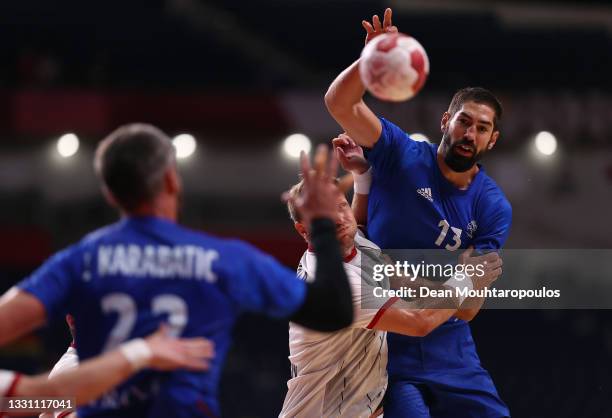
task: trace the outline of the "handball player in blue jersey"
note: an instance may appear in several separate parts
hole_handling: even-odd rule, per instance
[[[353,315],[351,292],[344,269],[335,227],[337,187],[332,183],[338,165],[323,146],[316,151],[314,170],[304,154],[301,161],[306,190],[290,199],[309,225],[319,262],[314,283],[306,283],[271,257],[240,241],[217,238],[182,227],[176,223],[181,189],[173,147],[167,135],[151,125],[133,124],[119,128],[102,141],[96,152],[95,165],[105,197],[122,214],[119,221],[89,234],[80,241],[55,255],[2,299],[0,306],[0,345],[12,340],[51,320],[60,319],[69,313],[74,317],[76,345],[80,359],[86,360],[117,347],[125,341],[147,335],[166,322],[172,333],[183,338],[204,337],[214,343],[216,355],[206,372],[180,371],[168,373],[148,371],[138,374],[98,400],[78,410],[79,417],[212,417],[220,415],[217,394],[222,365],[230,344],[232,328],[241,312],[259,312],[275,318],[286,318],[315,330],[334,331],[350,325]]]
[[[371,169],[372,182],[367,209],[367,231],[370,239],[384,249],[438,249],[450,251],[472,247],[479,251],[500,250],[507,238],[511,222],[511,206],[500,189],[477,162],[494,147],[499,137],[499,123],[503,109],[493,94],[483,88],[465,88],[456,93],[441,120],[442,139],[439,146],[413,140],[401,129],[389,121],[376,116],[363,101],[365,89],[359,75],[359,59],[339,75],[331,85],[325,97],[326,104],[331,114],[356,144],[347,140],[335,144],[342,154],[352,154],[357,145],[364,147]],[[471,299],[455,316],[425,337],[411,337],[392,334],[388,336],[389,364],[389,385],[384,411],[385,417],[434,418],[490,417],[509,417],[509,410],[500,398],[490,376],[480,363],[468,323],[479,312],[483,299]],[[391,23],[391,10],[387,8],[382,25],[377,15],[372,22],[362,22],[367,33],[366,42],[383,33],[398,31]]]

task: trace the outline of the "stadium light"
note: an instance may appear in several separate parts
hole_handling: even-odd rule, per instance
[[[57,142],[57,151],[61,157],[68,158],[74,155],[78,151],[79,145],[79,140],[77,136],[73,133],[66,133],[59,138]]]
[[[427,136],[421,133],[414,133],[410,135],[409,135],[412,140],[419,142],[425,142],[429,143],[431,142]]]
[[[534,141],[535,145],[537,151],[546,156],[549,156],[555,153],[557,148],[557,140],[555,136],[551,133],[546,131],[542,131],[537,134]]]
[[[197,143],[195,139],[192,135],[188,134],[178,134],[172,141],[174,148],[175,146],[176,155],[177,159],[184,159],[190,157],[195,151],[197,147]]]
[[[309,153],[311,149],[311,142],[309,138],[303,134],[297,133],[288,136],[284,141],[283,148],[286,155],[291,158],[298,158],[302,150],[303,152]]]

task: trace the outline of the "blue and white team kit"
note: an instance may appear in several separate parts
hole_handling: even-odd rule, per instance
[[[115,347],[123,341],[148,335],[156,330],[162,322],[168,322],[174,334],[184,337],[202,336],[214,342],[216,355],[206,373],[185,371],[165,372],[146,371],[136,375],[95,402],[79,409],[78,417],[211,417],[219,415],[217,390],[223,363],[230,344],[232,327],[240,313],[245,311],[258,312],[280,318],[289,317],[303,305],[307,285],[293,272],[253,247],[240,241],[220,239],[186,229],[174,223],[153,217],[130,217],[92,233],[76,244],[56,254],[18,286],[43,302],[49,320],[62,319],[68,312],[74,316],[79,359],[86,360]]]
[[[437,145],[414,141],[397,126],[381,118],[382,130],[380,138],[366,156],[372,167],[373,181],[369,196],[367,229],[368,237],[382,249],[444,249],[450,251],[466,248],[471,245],[480,250],[500,249],[508,237],[512,212],[510,204],[494,181],[481,168],[467,189],[461,190],[449,182],[442,174],[437,163]],[[388,333],[388,357],[389,386],[385,403],[384,417],[432,418],[503,417],[509,416],[508,409],[499,396],[487,371],[481,366],[468,323],[456,318],[452,318],[425,337],[412,337]]]

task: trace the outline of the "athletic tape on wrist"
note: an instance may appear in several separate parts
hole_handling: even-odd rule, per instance
[[[468,288],[468,292],[473,290],[473,283],[472,278],[464,274],[462,274],[462,280],[458,279],[454,274],[452,278],[445,282],[445,285],[449,286],[453,288]],[[460,294],[458,292],[457,295],[459,298],[459,304],[460,306],[467,297]]]
[[[354,185],[354,192],[357,194],[367,195],[369,192],[372,180],[371,166],[367,171],[361,174],[353,173]]]
[[[148,345],[143,339],[139,338],[127,342],[123,344],[119,347],[120,352],[123,354],[135,370],[137,370],[147,366],[153,355],[152,351]]]

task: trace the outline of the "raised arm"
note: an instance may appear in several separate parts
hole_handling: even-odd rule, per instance
[[[339,123],[349,136],[353,138],[359,145],[371,148],[377,141],[382,131],[381,122],[363,100],[365,89],[359,74],[359,59],[341,73],[331,84],[325,96],[325,102],[328,110],[334,119]],[[362,24],[366,32],[366,44],[375,37],[381,34],[389,32],[397,32],[397,28],[392,25],[392,9],[386,8],[382,26],[378,15],[374,15],[371,23],[363,20]]]

